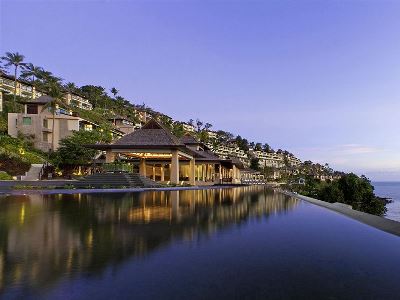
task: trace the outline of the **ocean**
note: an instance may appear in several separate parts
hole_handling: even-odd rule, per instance
[[[394,202],[387,204],[387,212],[385,216],[386,218],[394,220],[400,222],[400,182],[371,182],[375,188],[375,195],[382,197],[390,198]]]

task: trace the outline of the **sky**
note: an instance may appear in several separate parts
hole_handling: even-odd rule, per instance
[[[213,125],[214,129],[226,130],[256,142],[268,143],[275,149],[286,149],[301,159],[330,164],[334,169],[366,175],[373,180],[400,180],[400,1],[365,1],[357,0],[325,1],[190,1],[120,1],[0,0],[0,53],[17,51],[25,55],[27,61],[40,66],[77,85],[91,84],[117,88],[122,96],[135,103],[143,103],[178,120],[185,121],[198,118]]]

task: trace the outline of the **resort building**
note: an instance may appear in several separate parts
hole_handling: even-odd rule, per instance
[[[232,142],[229,143],[223,144],[221,144],[212,148],[212,151],[216,154],[221,158],[227,159],[228,158],[235,158],[237,159],[247,167],[249,166],[249,158],[246,152],[238,147],[236,143]]]
[[[215,155],[203,144],[199,142],[192,136],[186,135],[179,139],[175,136],[166,128],[153,118],[140,129],[128,134],[111,144],[104,144],[88,145],[88,147],[99,150],[105,151],[105,160],[106,164],[114,164],[117,162],[130,166],[132,171],[137,168],[140,175],[146,176],[155,181],[159,181],[174,184],[209,185],[217,183],[241,183],[241,174],[240,170],[243,169],[243,164],[234,161],[230,159],[222,159]]]
[[[81,108],[79,109],[91,110],[93,109],[92,105],[89,101],[89,100],[76,93],[67,93],[65,96],[66,103],[71,106],[74,107]]]
[[[126,118],[121,116],[115,116],[112,118],[107,119],[110,121],[111,121],[115,128],[124,133],[124,134],[128,134],[134,131],[135,129],[135,125],[133,122]],[[140,125],[139,129],[141,127]]]
[[[83,130],[88,131],[95,129],[98,125],[88,120],[80,118],[77,114],[63,108],[57,108],[54,120],[54,132],[53,129],[53,115],[50,109],[46,109],[45,105],[54,100],[49,96],[42,96],[35,99],[28,99],[19,103],[24,104],[24,113],[8,113],[8,134],[16,138],[22,135],[31,140],[36,148],[46,152],[52,149],[53,134],[54,136],[54,150],[58,149],[60,140],[71,135],[75,131]],[[116,129],[112,131],[113,137],[119,137],[125,134]]]
[[[141,124],[144,124],[148,122],[152,117],[150,113],[145,110],[136,109],[135,112],[136,116],[139,120]]]
[[[45,93],[42,92],[37,90],[33,85],[28,82],[17,80],[16,85],[16,95],[19,96],[29,98],[35,98],[39,97]],[[14,76],[12,76],[2,73],[0,73],[0,95],[4,93],[7,94],[14,94],[15,90],[15,85]]]
[[[262,151],[256,151],[252,150],[251,152],[250,150],[251,155],[259,159],[259,167],[261,168],[265,167],[282,168],[286,166],[296,167],[300,165],[302,161],[294,156],[290,155],[285,156],[283,153],[268,152]]]
[[[192,133],[196,131],[196,127],[193,125],[185,122],[181,122],[182,125],[185,132]]]
[[[26,98],[34,99],[46,94],[42,91],[38,90],[35,86],[30,83],[25,81],[17,80],[16,85],[16,95]],[[82,109],[88,110],[92,110],[92,105],[89,100],[76,93],[67,92],[64,97],[65,100],[68,105]],[[2,93],[9,94],[14,94],[15,90],[14,84],[15,84],[13,76],[7,75],[2,73],[0,76],[0,102],[2,102]]]
[[[215,140],[216,138],[217,140],[217,132],[211,130],[207,130],[207,132],[209,139]]]

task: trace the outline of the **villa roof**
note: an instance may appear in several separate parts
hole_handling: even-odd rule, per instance
[[[193,135],[189,134],[186,134],[180,138],[180,142],[182,142],[184,144],[200,144],[200,143]]]
[[[116,141],[113,145],[122,146],[126,147],[129,146],[151,146],[155,147],[160,146],[167,147],[165,146],[174,147],[184,147],[185,145],[179,141],[179,139],[175,136],[167,129],[157,121],[152,119],[144,125],[141,129],[126,135],[120,139]]]
[[[115,115],[113,116],[108,118],[108,120],[124,120],[131,121],[126,117],[124,117],[120,115]]]
[[[203,151],[192,149],[191,150],[195,153],[195,157],[196,161],[210,161],[217,162],[221,161],[221,158],[209,151]]]
[[[27,99],[19,101],[21,103],[26,104],[30,103],[39,104],[46,104],[54,100],[53,99],[51,96],[45,95],[43,95],[39,97],[34,99]]]

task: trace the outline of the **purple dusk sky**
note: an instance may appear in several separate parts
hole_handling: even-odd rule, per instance
[[[0,52],[17,51],[25,55],[27,60],[79,85],[90,84],[119,88],[120,94],[133,102],[146,104],[179,120],[199,119],[213,124],[215,129],[223,129],[255,141],[268,142],[272,147],[286,149],[302,159],[328,163],[336,169],[365,174],[375,180],[400,180],[400,1],[221,1],[34,1],[2,0],[0,6],[1,29]]]

